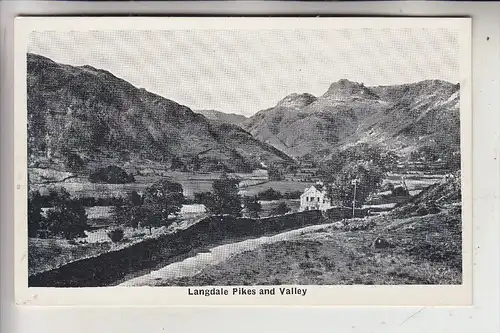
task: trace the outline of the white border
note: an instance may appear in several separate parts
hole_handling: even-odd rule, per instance
[[[15,19],[15,61],[14,65],[15,121],[14,126],[15,234],[15,281],[16,303],[20,305],[121,305],[150,306],[154,305],[169,306],[233,306],[237,305],[254,306],[289,306],[348,305],[411,305],[432,306],[439,305],[452,306],[472,304],[472,125],[471,98],[471,20],[466,18],[191,18],[119,18],[115,17],[83,18],[25,18]],[[27,194],[26,115],[26,61],[27,39],[30,31],[57,30],[146,30],[169,29],[291,29],[297,29],[380,28],[405,28],[418,27],[455,29],[459,31],[461,100],[463,223],[463,284],[459,286],[308,286],[308,296],[291,298],[274,296],[244,297],[196,297],[187,295],[187,288],[167,287],[55,288],[27,288],[27,249],[26,198]]]
[[[91,331],[96,333],[113,332],[129,333],[146,332],[218,333],[337,332],[420,332],[424,331],[466,333],[477,331],[485,333],[498,333],[500,325],[500,284],[500,186],[500,94],[500,3],[496,2],[398,1],[348,2],[233,2],[229,1],[183,2],[84,2],[6,1],[0,3],[0,22],[2,37],[0,45],[1,84],[0,113],[0,153],[1,157],[0,178],[1,197],[0,202],[0,310],[0,333],[51,333],[68,332],[81,333]],[[93,14],[170,14],[179,13],[191,15],[207,14],[246,15],[361,15],[467,16],[472,18],[473,52],[473,98],[474,156],[474,221],[481,221],[474,226],[474,305],[469,307],[395,307],[251,308],[223,308],[101,307],[15,307],[14,302],[14,276],[13,171],[13,17],[21,14],[52,15],[57,14],[78,15]]]

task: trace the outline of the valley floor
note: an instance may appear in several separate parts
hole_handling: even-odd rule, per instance
[[[312,285],[347,285],[358,284],[362,285],[435,284],[460,284],[462,273],[461,242],[461,216],[452,210],[441,213],[424,216],[399,219],[392,219],[388,216],[364,220],[353,220],[344,226],[339,223],[304,228],[265,239],[252,240],[254,245],[237,243],[225,245],[214,249],[209,253],[190,258],[160,270],[124,283],[125,285],[175,286],[240,285],[272,285],[289,284]],[[381,237],[387,246],[380,248],[374,247],[374,241]],[[247,250],[240,250],[246,246]]]

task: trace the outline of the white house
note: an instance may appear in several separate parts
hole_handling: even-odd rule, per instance
[[[299,211],[316,210],[321,210],[323,211],[332,208],[339,203],[333,202],[327,195],[327,191],[323,184],[324,183],[319,182],[306,189],[300,198],[300,206]]]

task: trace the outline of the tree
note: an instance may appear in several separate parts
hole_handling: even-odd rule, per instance
[[[193,156],[192,163],[192,170],[195,171],[199,171],[201,167],[201,162],[199,157],[197,154]]]
[[[113,165],[112,166],[108,166],[104,168],[100,168],[90,174],[89,179],[92,183],[99,183],[118,184],[122,184],[135,182],[135,178],[132,174],[128,174],[125,170],[117,166]]]
[[[145,219],[146,214],[145,210],[142,205],[143,201],[141,196],[137,194],[134,190],[129,196],[128,200],[126,201],[124,205],[115,207],[114,218],[115,224],[121,225],[125,224],[129,224],[132,228],[136,229]],[[136,193],[137,197],[133,194]]]
[[[48,211],[47,217],[44,223],[47,230],[54,235],[61,235],[68,239],[72,239],[76,237],[86,237],[85,232],[89,227],[87,223],[87,215],[84,207],[74,200],[68,199],[63,199],[57,203],[53,209]]]
[[[184,163],[182,161],[179,157],[175,156],[172,158],[171,165],[171,170],[180,170],[184,167],[185,167]]]
[[[256,196],[252,197],[245,197],[244,204],[245,207],[251,218],[259,218],[259,215],[262,209],[262,205],[259,202]]]
[[[282,198],[282,196],[281,192],[278,191],[273,189],[274,188],[269,188],[269,189],[262,191],[257,194],[257,198],[261,200],[278,200]]]
[[[238,189],[239,180],[237,179],[231,178],[224,173],[219,179],[215,180],[212,185],[213,192],[205,192],[199,195],[199,198],[209,212],[215,215],[224,215],[241,216],[241,199]]]
[[[65,188],[61,187],[51,187],[49,190],[48,197],[47,195],[47,200],[50,205],[54,207],[55,206],[60,205],[70,200],[70,195],[68,191]]]
[[[143,204],[143,199],[141,195],[139,195],[137,191],[133,190],[134,191],[130,192],[127,199],[128,199],[128,203],[132,206],[138,206]]]
[[[44,220],[42,213],[43,201],[42,197],[38,191],[30,191],[28,195],[28,237],[37,237],[38,231],[42,227]]]
[[[398,157],[394,152],[386,150],[378,145],[372,145],[365,143],[361,143],[354,146],[349,147],[343,150],[339,150],[335,152],[330,160],[320,166],[320,174],[327,178],[336,173],[341,171],[347,164],[362,162],[369,162],[371,163],[384,172],[392,171],[397,164]]]
[[[170,180],[162,180],[147,188],[144,194],[143,202],[142,206],[135,206],[138,207],[142,207],[142,209],[136,209],[136,214],[143,217],[142,224],[146,224],[149,228],[150,232],[152,226],[166,225],[169,221],[169,217],[172,215],[177,215],[180,211],[185,200],[181,184],[169,181]]]
[[[110,230],[107,234],[109,238],[110,238],[112,242],[118,242],[122,240],[124,236],[124,232],[122,229],[118,228],[116,229]]]
[[[368,196],[379,188],[386,173],[392,169],[397,163],[397,155],[378,146],[362,143],[336,152],[331,159],[322,165],[320,172],[327,186],[328,196],[334,200],[341,200],[344,205],[351,206],[354,193],[354,189],[353,180],[358,180],[356,187],[356,206],[361,206]]]
[[[271,211],[271,215],[283,215],[287,213],[291,210],[287,205],[285,202],[281,202]]]
[[[335,174],[332,178],[327,188],[328,197],[334,200],[341,200],[345,206],[351,206],[354,198],[354,189],[353,180],[357,180],[355,204],[358,207],[362,206],[368,196],[379,188],[384,177],[384,172],[376,165],[372,162],[354,162],[344,165],[341,171]]]

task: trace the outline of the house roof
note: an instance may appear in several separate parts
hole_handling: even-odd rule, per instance
[[[323,193],[327,193],[326,192],[323,187],[324,186],[322,186],[315,184],[314,185],[310,185],[312,186],[310,187],[305,190],[303,194],[304,194],[308,192],[312,189],[314,189],[319,192]]]

